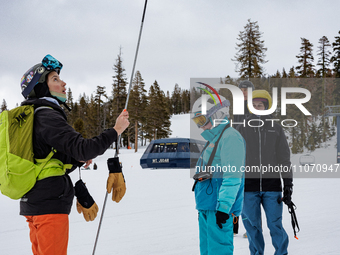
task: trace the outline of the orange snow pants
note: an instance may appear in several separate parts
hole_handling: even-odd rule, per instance
[[[30,240],[32,244],[32,250],[34,255],[66,255],[67,251],[69,232],[69,220],[67,214],[48,214],[44,215],[30,216],[25,216],[27,220],[30,230]]]

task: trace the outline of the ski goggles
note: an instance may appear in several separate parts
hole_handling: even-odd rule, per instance
[[[60,71],[62,69],[63,65],[56,59],[50,55],[46,55],[43,59],[42,61],[42,65],[49,71],[52,70],[56,70]]]
[[[210,108],[205,115],[201,114],[201,112],[196,112],[194,117],[192,119],[199,128],[200,128],[208,124],[209,121],[211,121],[211,116],[221,109],[225,107],[229,107],[230,105],[230,104],[229,100],[226,100],[221,103],[223,104],[218,104]]]
[[[194,122],[199,128],[204,126],[211,120],[205,115],[201,115],[201,113],[196,113],[197,115],[191,119],[194,121]]]

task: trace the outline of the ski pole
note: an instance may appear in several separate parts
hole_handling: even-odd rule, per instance
[[[132,81],[133,79],[136,62],[138,54],[139,47],[140,43],[141,37],[144,21],[145,14],[147,5],[147,0],[145,0],[144,8],[142,18],[137,45],[135,54],[133,66],[131,75],[129,87],[126,101],[124,110],[125,109],[127,109],[129,98],[130,93],[132,85]],[[108,194],[108,193],[106,190],[103,207],[99,223],[97,232],[94,246],[92,255],[96,254],[95,253],[98,240],[102,223],[104,213],[106,205]],[[121,136],[120,134],[117,140],[116,146],[119,150]],[[118,151],[117,149],[114,156],[117,157]]]

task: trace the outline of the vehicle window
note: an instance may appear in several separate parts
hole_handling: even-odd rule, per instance
[[[160,153],[164,151],[164,143],[160,144],[154,144],[153,148],[152,149],[151,153]]]
[[[178,147],[178,151],[181,152],[188,152],[190,151],[189,147],[189,143],[179,143]]]
[[[176,143],[166,143],[164,152],[176,152],[177,150],[177,148],[178,144]]]
[[[145,153],[150,153],[153,147],[153,144],[149,144],[146,150],[145,149]]]
[[[202,152],[204,148],[205,144],[199,143],[197,143],[197,145],[199,149],[200,152]]]
[[[190,152],[192,152],[199,153],[200,151],[196,143],[190,143]]]

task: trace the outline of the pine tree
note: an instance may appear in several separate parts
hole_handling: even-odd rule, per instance
[[[76,131],[81,134],[82,134],[82,135],[85,139],[86,137],[84,130],[84,122],[81,118],[77,118],[74,123],[73,126],[73,127],[75,130]]]
[[[71,111],[66,111],[68,123],[72,126],[75,120],[75,113],[74,108],[73,97],[72,92],[70,88],[68,88],[67,93],[67,99],[66,103],[71,109]]]
[[[112,108],[112,98],[108,97],[107,96],[107,100],[103,105],[103,110],[102,108],[103,114],[103,128],[104,130],[108,128],[109,127],[113,127],[110,125],[111,121],[111,117],[110,113],[111,113],[110,109]]]
[[[288,74],[288,78],[296,78],[296,75],[294,66],[292,67],[291,67]]]
[[[67,100],[66,102],[69,107],[71,107],[72,110],[73,106],[73,97],[72,93],[71,88],[68,88],[67,95]]]
[[[146,125],[145,130],[146,134],[145,137],[151,141],[152,139],[156,139],[155,136],[156,138],[157,121],[159,118],[155,113],[155,103],[157,106],[157,101],[158,101],[154,86],[155,85],[151,85],[149,89],[148,95],[147,100],[148,98],[148,103],[146,111]]]
[[[9,109],[7,109],[7,104],[5,99],[3,99],[3,101],[1,105],[0,112],[2,112]]]
[[[315,122],[314,124],[313,122],[311,130],[311,134],[308,139],[307,142],[307,148],[309,152],[314,152],[317,147],[316,143],[317,144],[315,140],[316,140],[315,136],[312,135],[316,132]]]
[[[172,103],[170,93],[168,90],[166,93],[166,102],[169,112],[171,115],[174,114],[174,108],[173,110]]]
[[[91,138],[95,136],[100,134],[100,129],[101,123],[99,119],[98,118],[98,106],[96,100],[95,102],[95,98],[91,93],[90,101],[89,101],[86,114],[87,116],[85,124],[86,131],[87,137]]]
[[[168,108],[166,104],[165,95],[158,84],[156,80],[150,87],[148,97],[148,105],[146,110],[147,114],[147,120],[146,131],[147,133],[146,138],[150,139],[155,139],[168,137],[171,133],[170,126],[171,125],[170,118],[170,114]]]
[[[72,123],[71,121],[72,124],[69,124],[73,126],[74,121],[75,123],[76,117],[77,119],[80,115],[79,110],[79,103],[77,102],[75,102],[73,107],[72,110],[72,117],[73,115],[72,119]]]
[[[265,53],[268,49],[264,47],[264,40],[261,39],[263,33],[259,31],[259,26],[257,22],[252,22],[248,18],[248,24],[244,27],[244,31],[239,32],[239,36],[237,39],[241,43],[236,43],[237,47],[237,52],[234,59],[231,60],[236,62],[236,71],[240,74],[241,78],[248,78],[259,77],[263,74],[264,70],[261,64],[264,64],[268,61],[265,61]]]
[[[190,91],[188,90],[182,90],[182,92],[181,96],[182,100],[181,99],[182,103],[182,112],[184,113],[186,113],[190,112]]]
[[[115,75],[111,78],[113,78],[112,91],[112,96],[111,105],[109,109],[110,125],[114,126],[116,119],[123,110],[124,109],[127,96],[126,88],[127,84],[127,81],[124,67],[123,66],[122,54],[121,49],[120,50],[113,68],[115,72]],[[121,136],[120,142],[123,142],[124,145],[127,145],[128,140],[128,136],[126,131]],[[121,148],[121,143],[120,146]]]
[[[98,84],[96,92],[94,99],[94,103],[95,102],[94,106],[96,109],[96,120],[98,124],[97,127],[97,133],[100,133],[105,129],[104,124],[104,114],[105,116],[104,107],[104,103],[103,99],[105,98],[107,99],[106,91],[105,90],[105,86],[99,86]]]
[[[321,144],[322,142],[326,142],[335,134],[332,134],[332,130],[329,124],[329,118],[327,117],[321,116],[320,122],[318,126],[318,130],[320,135],[319,136],[319,143]]]
[[[80,96],[79,101],[79,112],[80,116],[78,117],[82,117],[86,116],[87,107],[88,103],[87,97],[85,93],[84,92],[82,96]]]
[[[308,39],[302,38],[301,37],[302,42],[302,46],[300,48],[300,54],[296,56],[298,58],[298,62],[300,65],[296,67],[297,72],[299,76],[304,78],[309,77],[313,77],[314,75],[314,70],[313,59],[314,61],[313,52],[313,44],[310,43]]]
[[[332,44],[333,51],[333,55],[331,59],[332,64],[333,62],[333,67],[334,77],[337,78],[335,82],[334,97],[334,105],[340,105],[340,30],[339,32],[339,36],[337,36],[336,35],[335,40]]]
[[[229,75],[227,75],[224,80],[224,82],[223,82],[223,78],[220,83],[223,84],[224,83],[225,84],[231,84],[236,85],[237,83],[236,84],[236,79],[231,78]]]
[[[115,121],[118,116],[122,111],[124,108],[127,95],[126,90],[127,81],[124,66],[123,68],[123,63],[121,50],[120,50],[113,68],[115,72],[115,74],[113,77],[113,85],[112,83],[113,89],[112,94],[113,100],[112,104],[113,116],[113,121]]]
[[[280,74],[279,70],[277,70],[276,74],[271,77],[274,78],[281,78],[281,72]]]
[[[284,119],[293,119],[298,121],[298,125],[293,128],[287,128],[286,130],[289,134],[290,145],[292,153],[295,154],[303,152],[304,147],[306,139],[305,134],[307,134],[306,127],[306,121],[302,112],[295,106],[291,105],[292,106],[287,107],[287,113],[284,117]],[[291,67],[289,74],[289,78],[284,80],[281,87],[296,87],[301,86],[294,77],[295,76],[294,71],[294,67]],[[292,99],[297,98],[301,98],[303,95],[296,93],[292,93],[287,95],[287,97]],[[283,116],[279,116],[279,118],[283,118]]]
[[[79,108],[78,115],[76,118],[76,122],[78,119],[78,124],[79,122],[78,118],[79,119],[81,119],[83,124],[83,129],[81,132],[79,131],[83,136],[83,137],[87,138],[88,137],[87,134],[86,124],[87,120],[88,104],[88,100],[89,101],[85,93],[82,94],[84,95],[80,97],[79,102]],[[74,124],[75,126],[75,123]]]
[[[332,44],[333,50],[333,55],[331,59],[331,63],[332,62],[334,67],[333,69],[335,76],[335,78],[340,78],[340,30],[339,32],[339,36],[337,36],[336,35],[335,40]]]
[[[327,37],[325,36],[323,36],[319,41],[318,51],[317,55],[319,55],[320,56],[317,64],[321,68],[317,70],[317,76],[325,78],[329,74],[330,68],[329,69],[330,63],[330,59],[331,53],[329,49],[328,49],[331,45]]]
[[[135,77],[133,81],[133,86],[130,92],[129,100],[128,105],[129,116],[129,120],[131,124],[128,130],[129,136],[132,135],[130,139],[128,139],[135,143],[135,152],[139,151],[138,150],[138,142],[139,128],[140,128],[145,117],[145,111],[146,105],[144,104],[146,99],[146,94],[145,85],[142,77],[139,71],[137,71]]]
[[[321,121],[318,127],[317,126],[315,121],[313,121],[310,125],[310,129],[309,133],[310,135],[307,142],[307,147],[311,152],[315,150],[316,148],[320,148],[320,145],[322,141],[322,135],[321,135],[323,130],[322,130],[324,118],[322,117],[321,116]]]
[[[171,100],[173,112],[173,114],[180,114],[182,111],[181,103],[182,105],[181,98],[181,89],[178,84],[175,84],[174,91],[172,93]]]
[[[140,127],[141,133],[141,146],[143,146],[146,144],[146,140],[145,135],[147,132],[146,133],[147,121],[147,117],[148,101],[147,91],[144,88],[141,98],[141,103],[143,106],[143,111],[140,119],[141,121],[141,129]]]

